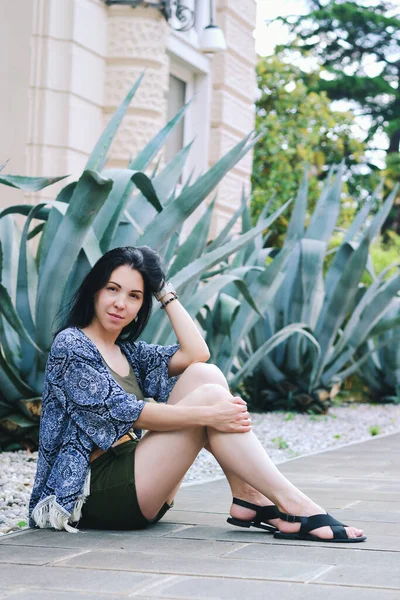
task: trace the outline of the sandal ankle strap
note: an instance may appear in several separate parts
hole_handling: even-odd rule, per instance
[[[258,510],[256,509],[260,507],[256,505],[248,502],[244,500],[238,499],[240,498],[233,497],[232,502],[232,503],[242,507],[247,508],[253,510]]]
[[[252,510],[256,512],[255,521],[269,520],[271,519],[278,518],[278,510],[276,505],[272,505],[262,506],[247,502],[247,501],[234,497],[232,500],[233,504],[235,504]]]
[[[279,518],[289,523],[303,523],[307,521],[307,517],[303,517],[290,514],[282,512],[279,509],[278,512]]]

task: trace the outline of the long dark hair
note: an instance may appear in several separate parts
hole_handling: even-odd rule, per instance
[[[119,341],[133,341],[138,338],[145,327],[150,317],[152,308],[152,293],[158,291],[165,278],[161,263],[160,256],[148,246],[135,247],[127,246],[113,249],[104,254],[91,269],[74,295],[67,309],[68,311],[55,335],[67,327],[75,326],[81,328],[88,326],[94,318],[94,295],[107,284],[113,271],[120,266],[127,265],[136,270],[142,275],[144,282],[144,294],[143,303],[137,315],[138,320],[130,323],[122,330],[118,338]]]

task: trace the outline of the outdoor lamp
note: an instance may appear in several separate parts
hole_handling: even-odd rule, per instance
[[[200,50],[204,53],[217,53],[221,51],[226,50],[227,47],[223,31],[214,22],[214,13],[213,0],[210,0],[210,24],[205,27],[200,37]]]
[[[141,0],[104,0],[106,5],[125,5],[134,8],[141,6],[158,9],[173,29],[180,32],[185,32],[190,30],[195,25],[196,19],[196,12],[185,5],[183,0],[161,0],[157,1]],[[226,49],[226,44],[223,32],[214,22],[214,1],[210,0],[210,24],[206,26],[200,35],[200,50],[204,53],[216,53]]]
[[[205,27],[201,35],[200,42],[200,48],[201,52],[206,53],[217,53],[227,49],[225,38],[223,32],[219,27],[212,23],[211,23],[206,27]]]

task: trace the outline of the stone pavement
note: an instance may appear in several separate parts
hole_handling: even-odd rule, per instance
[[[82,531],[77,535],[46,530],[28,530],[0,537],[0,598],[19,600],[81,600],[134,598],[138,600],[173,599],[257,600],[278,596],[280,600],[400,600],[400,433],[311,456],[289,461],[279,466],[285,475],[340,520],[364,528],[369,540],[358,544],[315,543],[277,540],[267,533],[231,527],[225,521],[230,503],[230,494],[225,480],[182,488],[176,499],[175,506],[162,522],[143,532],[120,532]]]

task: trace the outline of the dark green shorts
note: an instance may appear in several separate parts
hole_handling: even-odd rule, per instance
[[[166,502],[153,520],[146,519],[141,512],[137,499],[134,474],[134,455],[139,440],[130,440],[106,451],[91,464],[91,477],[90,494],[83,506],[81,519],[78,524],[78,528],[111,529],[127,530],[142,529],[160,520],[171,506]]]

